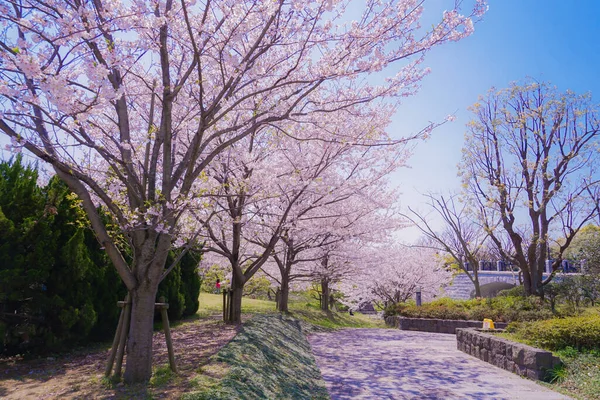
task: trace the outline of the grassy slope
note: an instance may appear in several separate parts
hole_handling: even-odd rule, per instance
[[[243,298],[242,309],[244,325],[240,333],[207,364],[201,367],[195,379],[196,391],[185,395],[184,399],[327,399],[328,395],[305,334],[318,330],[352,327],[357,328],[385,328],[384,322],[379,318],[356,314],[352,317],[347,313],[324,312],[320,310],[315,299],[304,293],[294,293],[289,304],[290,313],[285,315],[275,312],[275,303],[271,301]],[[222,314],[222,295],[201,293],[199,316],[218,315]]]
[[[202,370],[203,374],[198,377],[199,391],[184,395],[185,399],[329,399],[328,394],[299,321],[291,317],[279,314],[266,314],[255,316],[245,324],[238,335],[213,358],[213,362]]]

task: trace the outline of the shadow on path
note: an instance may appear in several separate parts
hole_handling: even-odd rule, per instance
[[[314,334],[309,337],[317,363],[327,384],[332,400],[369,398],[388,399],[503,399],[551,400],[568,398],[539,385],[476,359],[456,349],[456,340],[454,335],[404,331],[388,329],[348,329],[334,332]]]

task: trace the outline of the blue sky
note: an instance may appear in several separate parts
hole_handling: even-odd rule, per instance
[[[591,92],[596,103],[600,103],[600,1],[586,0],[489,0],[489,9],[481,22],[476,25],[474,34],[465,40],[440,47],[431,51],[425,63],[433,70],[422,83],[422,88],[417,95],[406,100],[395,116],[390,131],[396,137],[405,135],[424,126],[430,121],[439,121],[449,114],[455,113],[457,120],[438,128],[427,142],[419,144],[409,162],[411,169],[402,169],[394,176],[393,183],[400,186],[402,193],[400,201],[403,206],[419,207],[421,197],[418,192],[458,190],[461,182],[456,174],[461,155],[465,125],[471,117],[467,108],[491,87],[504,88],[511,82],[530,77],[553,84],[561,90],[570,89],[580,94]],[[449,6],[451,2],[435,0],[425,7],[443,9]],[[400,237],[405,240],[415,239],[416,230],[407,230]]]

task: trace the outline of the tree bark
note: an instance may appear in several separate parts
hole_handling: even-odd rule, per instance
[[[150,379],[152,372],[152,345],[154,310],[155,300],[158,284],[154,285],[144,285],[140,286],[131,292],[131,298],[132,304],[130,326],[127,348],[127,358],[124,379],[125,383],[131,383],[144,382]]]
[[[321,296],[321,310],[325,311],[329,311],[329,306],[330,292],[329,283],[328,279],[324,278],[321,281],[321,287],[322,291]]]
[[[232,279],[231,286],[232,291],[230,303],[230,317],[228,323],[233,324],[237,324],[241,323],[241,311],[243,290],[245,282],[235,278],[235,273]]]
[[[285,275],[282,276],[281,285],[281,290],[279,295],[278,310],[278,311],[283,312],[288,312],[289,290],[289,276]]]

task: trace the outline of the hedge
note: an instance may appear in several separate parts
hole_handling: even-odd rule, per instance
[[[398,303],[385,309],[386,316],[397,315],[413,318],[427,318],[461,320],[481,320],[489,318],[495,321],[507,322],[514,321],[527,321],[551,318],[553,314],[549,307],[545,306],[540,299],[533,297],[509,296],[503,296],[489,299],[455,300],[444,298],[418,306],[414,304]]]
[[[559,350],[568,347],[572,347],[581,350],[586,349],[591,350],[600,348],[600,315],[586,316],[549,319],[549,320],[519,323],[509,325],[508,330],[512,332],[519,338],[527,341],[536,346],[550,350]]]

